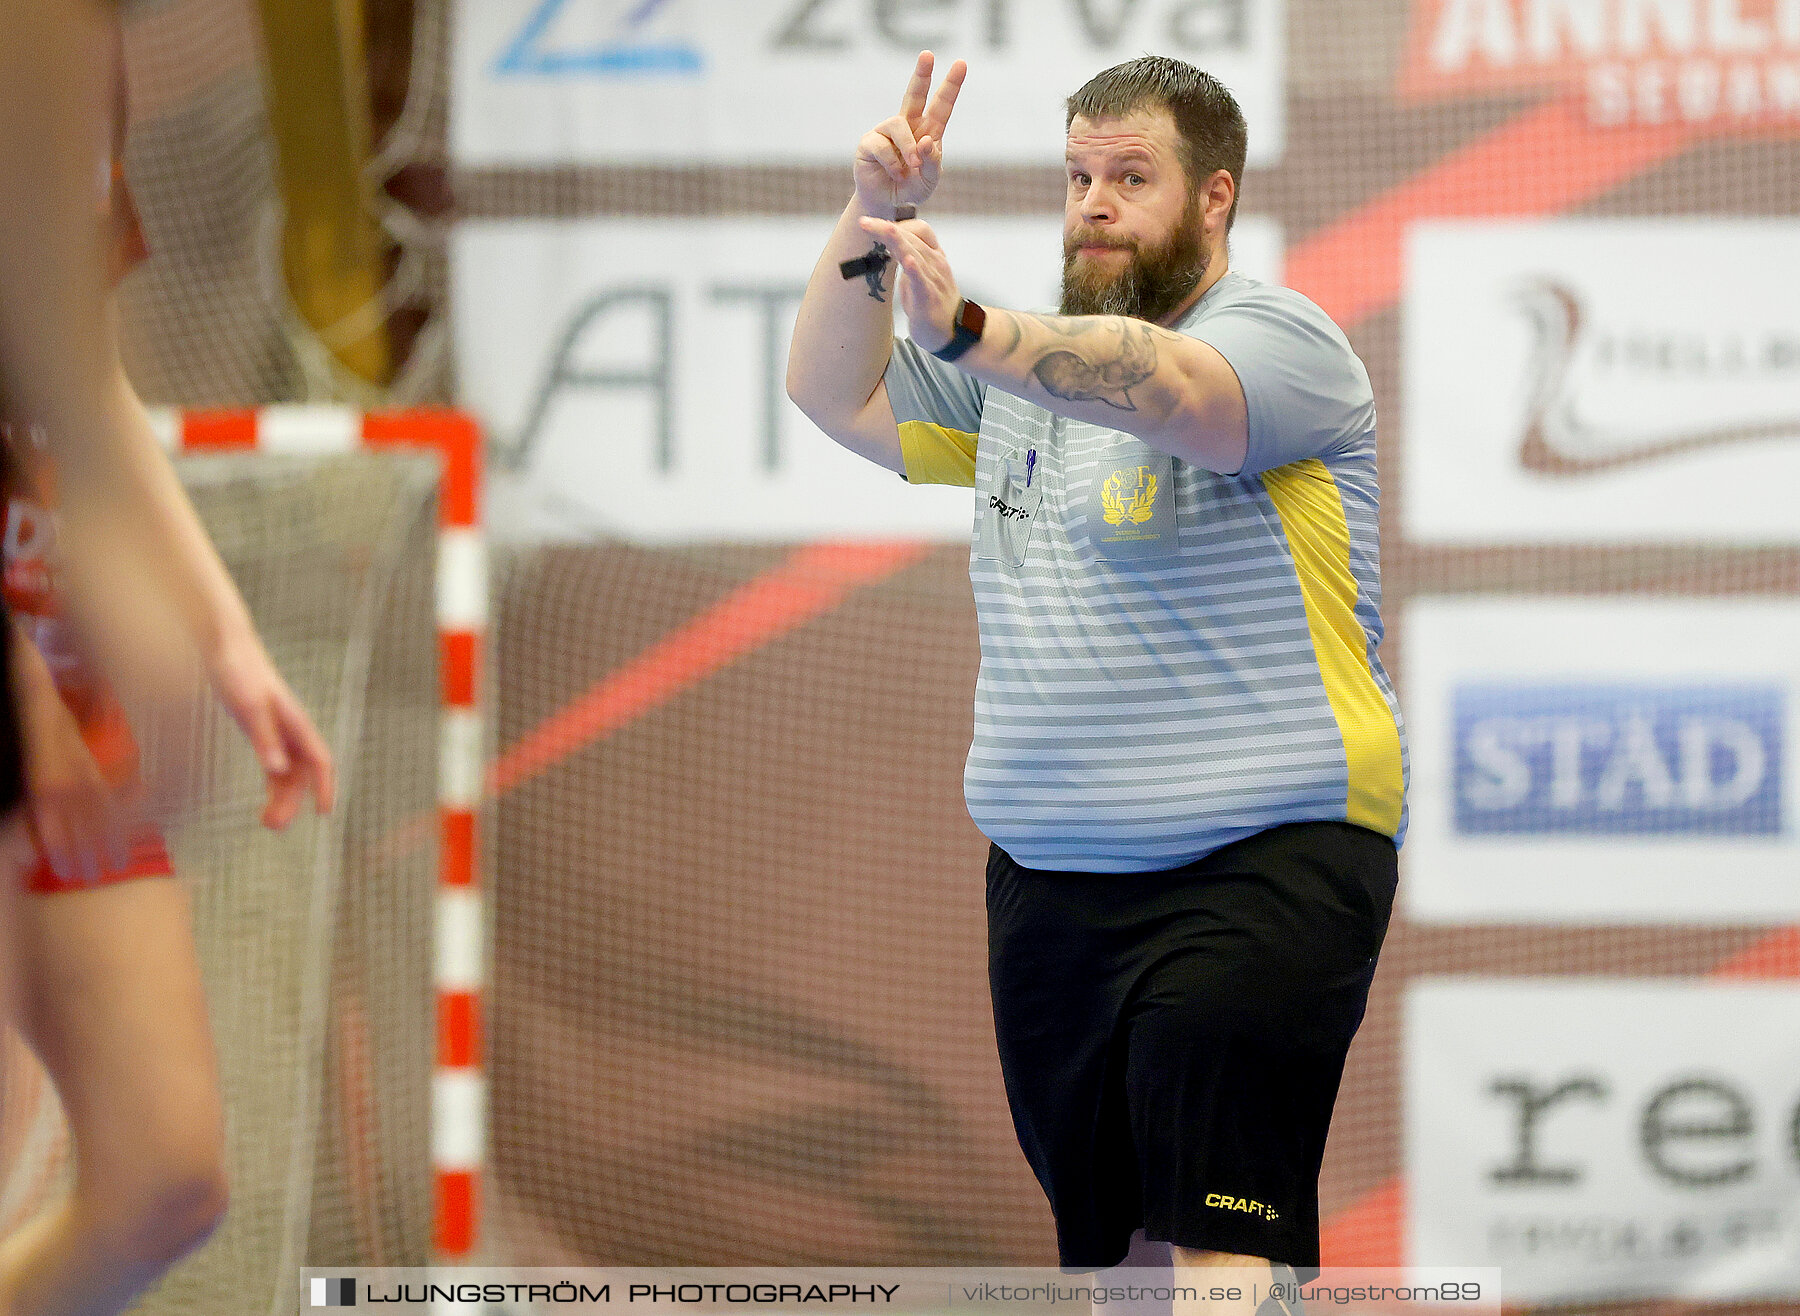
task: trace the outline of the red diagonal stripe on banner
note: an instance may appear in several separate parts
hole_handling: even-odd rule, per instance
[[[1288,254],[1284,271],[1287,284],[1309,296],[1346,328],[1396,302],[1402,290],[1404,237],[1409,224],[1427,218],[1536,216],[1560,213],[1598,195],[1682,151],[1696,136],[1695,130],[1682,126],[1594,129],[1574,101],[1557,100],[1527,112],[1448,155],[1434,165],[1300,242]]]
[[[886,578],[927,555],[929,544],[910,543],[818,544],[801,548],[774,569],[740,587],[705,612],[667,634],[525,735],[494,762],[488,776],[489,791],[495,795],[511,789],[586,745],[669,700],[688,687],[838,605],[854,590]]]
[[[1800,926],[1781,928],[1759,939],[1719,964],[1712,972],[1715,977],[1738,979],[1759,979],[1800,977]]]
[[[1326,1221],[1321,1230],[1322,1263],[1329,1266],[1395,1267],[1404,1264],[1404,1186],[1396,1175]],[[1714,966],[1709,977],[1762,980],[1800,977],[1800,926],[1776,929]]]

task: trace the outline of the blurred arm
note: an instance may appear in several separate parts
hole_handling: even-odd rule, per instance
[[[159,697],[180,698],[190,670],[187,619],[196,611],[170,572],[170,558],[150,549],[157,538],[131,493],[142,482],[145,465],[135,433],[143,414],[122,382],[108,306],[110,294],[102,184],[94,162],[107,159],[114,106],[112,76],[116,38],[109,5],[96,0],[0,0],[0,392],[7,415],[44,425],[58,467],[63,549],[70,599],[88,638],[107,667],[134,677],[136,685]]]
[[[166,565],[164,575],[188,637],[209,666],[230,647],[256,641],[256,631],[247,608],[177,476],[171,460],[158,443],[142,403],[126,375],[117,350],[117,313],[110,306],[102,319],[112,348],[107,392],[114,451],[107,454],[118,463],[109,483],[136,532],[137,552]]]

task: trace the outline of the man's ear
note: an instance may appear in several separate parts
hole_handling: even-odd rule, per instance
[[[1216,208],[1220,209],[1223,213],[1228,213],[1236,198],[1236,189],[1235,184],[1228,170],[1220,169],[1215,171],[1209,181],[1207,207],[1209,212]]]

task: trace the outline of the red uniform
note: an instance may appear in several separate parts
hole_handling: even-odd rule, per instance
[[[75,718],[84,741],[107,780],[121,791],[135,787],[138,775],[138,750],[120,700],[76,644],[64,607],[57,560],[54,474],[38,427],[0,422],[0,439],[7,449],[0,484],[5,501],[2,592],[9,611],[43,654],[60,695]],[[113,261],[115,278],[121,277],[147,254],[136,211],[124,183],[121,160],[114,155],[106,201],[113,220]],[[160,830],[146,823],[134,830],[128,864],[102,874],[101,883],[168,874],[173,870]],[[42,856],[27,878],[28,890],[45,893],[84,888],[87,882],[59,879]],[[118,138],[123,138],[122,81]]]

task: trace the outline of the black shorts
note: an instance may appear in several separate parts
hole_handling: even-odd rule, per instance
[[[1395,895],[1398,856],[1390,838],[1346,823],[1309,822],[1278,826],[1230,845],[1180,869],[1142,874],[1087,874],[1026,869],[993,847],[987,871],[991,987],[1002,1072],[1020,1143],[1052,1206],[1064,1268],[1108,1268],[1124,1258],[1133,1230],[1178,1246],[1251,1255],[1306,1268],[1319,1265],[1318,1178],[1330,1119],[1349,1045],[1361,1019]]]

